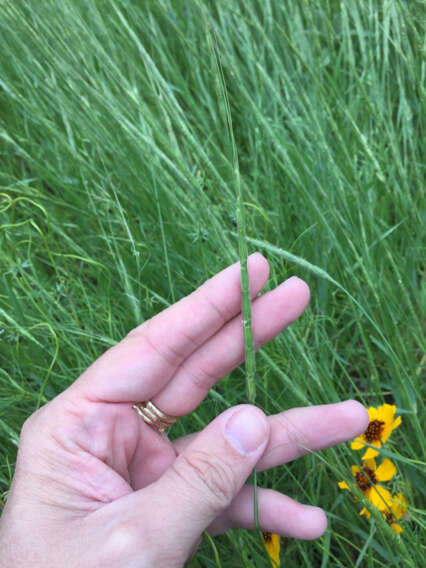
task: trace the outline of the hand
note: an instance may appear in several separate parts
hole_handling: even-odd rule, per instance
[[[240,311],[241,301],[239,263],[224,270],[187,297],[130,332],[123,340],[103,355],[65,391],[30,417],[23,426],[14,479],[0,525],[0,566],[33,567],[175,567],[182,566],[197,545],[204,529],[217,533],[233,527],[253,528],[253,491],[244,483],[254,467],[262,470],[293,460],[307,451],[320,449],[353,438],[366,428],[368,415],[361,405],[354,401],[315,407],[294,409],[267,418],[260,409],[246,404],[232,408],[219,416],[202,431],[172,442],[145,423],[132,407],[133,402],[150,400],[165,413],[179,417],[194,410],[215,383],[243,360],[244,348]],[[249,265],[254,335],[256,349],[273,338],[302,313],[309,299],[309,289],[301,279],[291,278],[272,291],[256,297],[267,281],[269,269],[265,259],[257,253],[249,257]],[[320,509],[302,505],[273,490],[258,489],[259,524],[263,530],[305,539],[318,538],[326,528],[326,517]]]

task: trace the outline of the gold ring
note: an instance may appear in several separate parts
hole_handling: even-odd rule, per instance
[[[160,410],[150,401],[144,401],[146,402],[137,403],[132,406],[138,413],[146,423],[154,427],[161,433],[163,432],[174,423],[176,422],[177,418],[166,414]]]

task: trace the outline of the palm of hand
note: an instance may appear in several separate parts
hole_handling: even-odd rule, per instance
[[[70,399],[64,393],[54,401],[40,410],[29,422],[36,421],[39,433],[43,432],[42,447],[27,449],[33,455],[29,460],[33,474],[42,471],[46,471],[42,478],[41,487],[49,488],[50,500],[52,500],[51,486],[47,481],[62,489],[56,496],[56,505],[74,509],[79,506],[83,512],[95,510],[104,505],[145,487],[156,480],[173,462],[177,454],[172,444],[168,439],[143,422],[129,404],[96,402]],[[58,428],[51,429],[51,423],[58,424]]]

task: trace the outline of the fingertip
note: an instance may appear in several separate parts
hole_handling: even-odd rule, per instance
[[[276,303],[278,310],[282,309],[286,316],[287,325],[298,318],[303,312],[309,303],[310,295],[310,290],[306,282],[296,276],[293,276],[286,280],[277,288],[278,294]]]
[[[310,299],[310,289],[308,285],[305,281],[300,278],[296,276],[293,276],[283,282],[282,286],[286,288],[291,288],[297,291],[299,298],[303,299],[306,307]]]
[[[327,518],[325,512],[320,507],[302,504],[289,498],[282,499],[284,517],[281,521],[282,525],[282,535],[305,540],[313,540],[322,536],[327,528]]]
[[[345,421],[352,430],[352,436],[349,437],[355,437],[365,431],[368,426],[369,420],[369,416],[367,411],[365,407],[359,402],[353,399],[351,399],[340,403],[342,410],[345,417]]]
[[[249,285],[251,298],[254,298],[258,295],[265,285],[269,277],[270,269],[269,264],[265,257],[260,252],[255,252],[248,257],[247,262],[247,266],[249,274]]]
[[[255,251],[255,252],[250,254],[248,257],[249,261],[251,259],[263,259],[266,263],[268,262],[262,253],[258,252],[260,251]]]
[[[303,523],[300,523],[300,530],[296,537],[306,540],[313,540],[322,536],[327,529],[327,518],[325,513],[321,508],[314,506],[304,505],[302,514],[303,516]]]
[[[259,252],[255,252],[248,256],[247,263],[249,271],[253,269],[260,271],[266,280],[269,276],[270,268],[268,260]]]

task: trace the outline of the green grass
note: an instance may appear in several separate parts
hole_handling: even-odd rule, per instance
[[[92,361],[130,329],[178,299],[238,257],[237,186],[242,186],[248,250],[262,250],[271,264],[270,287],[296,273],[311,286],[312,300],[305,316],[256,355],[256,402],[270,414],[297,405],[329,403],[353,396],[367,405],[395,402],[404,421],[386,446],[399,470],[394,486],[407,494],[410,518],[400,538],[393,535],[383,521],[358,517],[361,506],[336,488],[358,456],[343,445],[258,476],[259,485],[272,487],[329,512],[329,530],[318,542],[282,541],[283,566],[347,567],[421,566],[423,559],[421,535],[424,503],[421,462],[424,455],[424,337],[421,314],[425,307],[424,264],[424,206],[425,78],[424,47],[426,7],[422,1],[220,0],[213,2],[126,0],[0,0],[0,355],[0,489],[5,499],[13,471],[20,428],[27,416],[69,385]],[[191,566],[269,566],[255,533],[236,531],[204,543]],[[247,400],[245,373],[242,367],[223,380],[194,414],[180,421],[174,430],[176,435],[201,427],[227,406]]]

